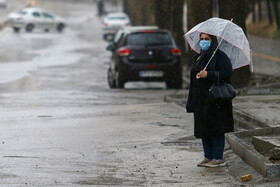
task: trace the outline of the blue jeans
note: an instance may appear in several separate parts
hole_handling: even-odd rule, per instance
[[[213,159],[220,160],[218,159],[223,159],[223,154],[225,143],[225,138],[223,134],[222,136],[206,138],[202,138],[202,142],[204,151],[204,157],[211,160]]]

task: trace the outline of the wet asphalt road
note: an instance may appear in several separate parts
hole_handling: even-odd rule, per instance
[[[54,31],[47,33],[37,29],[34,33],[21,32],[15,35],[10,28],[6,28],[0,32],[0,111],[1,126],[0,137],[0,184],[8,185],[47,186],[111,185],[122,186],[148,186],[152,185],[169,186],[235,186],[240,183],[228,174],[228,168],[209,169],[205,168],[197,168],[195,164],[203,158],[200,140],[193,138],[193,119],[191,114],[186,114],[184,108],[175,104],[163,102],[164,96],[177,92],[173,90],[165,90],[165,83],[126,83],[126,89],[109,89],[107,84],[106,75],[110,53],[105,51],[106,44],[102,39],[102,24],[96,16],[96,8],[91,1],[81,3],[46,0],[38,1],[39,5],[65,18],[69,27],[61,34]]]

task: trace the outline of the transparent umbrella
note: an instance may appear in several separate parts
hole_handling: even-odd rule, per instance
[[[184,36],[187,41],[189,45],[195,52],[200,53],[200,44],[199,46],[200,38],[200,33],[204,33],[216,36],[219,44],[217,48],[221,50],[227,54],[231,61],[233,69],[236,69],[248,65],[252,65],[251,51],[248,40],[241,27],[233,23],[232,21],[219,18],[211,18],[197,25],[187,32]],[[211,58],[209,61],[210,62]]]

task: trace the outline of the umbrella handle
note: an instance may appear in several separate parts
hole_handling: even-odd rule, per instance
[[[197,73],[196,78],[196,79],[200,79],[201,78],[199,74],[200,73]],[[206,71],[206,67],[202,70]]]

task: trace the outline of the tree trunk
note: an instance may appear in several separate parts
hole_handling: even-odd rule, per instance
[[[136,1],[141,1],[142,3],[142,8],[141,6],[142,12],[142,24],[140,25],[155,25],[155,7],[154,3],[155,4],[154,0],[133,0]]]
[[[212,0],[204,1],[206,0],[187,0],[188,10],[188,30],[189,30],[193,27],[199,23],[204,21],[212,17],[212,4],[213,6]]]
[[[125,0],[124,3],[125,3],[124,8],[125,6],[125,11],[129,16],[131,20],[131,25],[154,25],[155,21],[154,10],[154,0]]]
[[[212,11],[213,5],[212,0],[204,1],[206,0],[187,0],[187,10],[188,16],[187,14],[188,19],[188,23],[187,28],[189,30],[199,23],[204,21],[212,17]],[[187,51],[188,51],[187,56],[187,64],[188,66],[192,66],[194,61],[194,57],[196,54],[195,52],[190,50],[190,48],[188,48]]]
[[[165,29],[169,30],[172,34],[174,38],[176,43],[182,52],[185,51],[185,45],[183,35],[184,35],[183,28],[183,14],[184,0],[176,0],[176,5],[173,0],[155,0],[155,22],[161,29]],[[185,56],[184,54],[186,53],[182,53],[183,55],[183,60]]]
[[[184,35],[183,26],[183,16],[184,0],[176,0],[176,4],[172,3],[171,4],[172,18],[171,22],[172,28],[170,29],[173,35],[178,46],[182,52],[185,51],[185,43],[183,35]],[[169,1],[172,2],[172,0]],[[184,54],[186,53],[181,53]]]
[[[256,23],[256,15],[255,4],[255,0],[252,0],[251,4],[252,12],[252,22],[255,23]]]
[[[270,0],[266,0],[268,14],[269,20],[270,25],[272,25],[273,21],[271,10],[271,7]]]
[[[157,25],[161,28],[166,29],[170,29],[171,23],[171,17],[172,15],[170,9],[171,9],[170,4],[170,0],[155,0],[155,7],[156,11],[155,16],[155,21]]]
[[[229,0],[219,0],[219,17],[230,20],[229,19],[233,18],[233,22],[238,25],[242,28],[245,34],[246,34],[246,27],[245,23],[246,15],[246,11],[245,9],[246,5],[244,0],[237,0],[233,1]],[[235,87],[240,88],[245,86],[248,85],[251,76],[250,67],[246,66],[233,71],[234,72],[232,78],[232,83]],[[227,5],[231,4],[231,6]]]
[[[128,10],[127,1],[129,0],[122,0],[123,13],[124,12],[128,14]]]
[[[238,25],[242,28],[245,34],[246,34],[246,24],[245,19],[246,21],[246,15],[245,4],[244,0],[234,0],[236,1],[228,0],[219,0],[219,17],[229,20],[233,19],[233,22]],[[230,4],[231,4],[231,6],[227,6]]]
[[[278,2],[278,0],[272,0],[274,9],[275,17],[277,25],[278,30],[280,30],[280,25],[279,12],[278,5],[279,7]]]
[[[184,33],[183,28],[183,12],[184,4],[185,0],[176,0],[176,3],[174,3],[174,0],[125,0],[125,10],[128,14],[130,16],[132,25],[156,25],[160,28],[169,30],[172,34],[178,46],[181,50],[183,55],[183,62],[186,61],[185,58],[186,54],[184,53],[185,49],[185,42],[183,37]],[[196,13],[196,17],[201,18],[197,20],[192,24],[196,24],[209,18],[212,16],[211,11],[212,11],[211,2],[208,7],[204,5],[208,3],[203,3],[203,0],[199,0],[200,3],[196,3],[198,0],[191,0],[195,3]],[[208,14],[201,14],[201,10],[202,11],[206,9]],[[203,6],[201,9],[196,6],[200,6],[201,3]]]
[[[259,21],[262,21],[262,7],[261,0],[258,0],[258,13]]]
[[[124,0],[124,10],[127,15],[128,13],[128,15],[130,18],[131,24],[134,25],[135,23],[135,14],[131,11],[133,7],[134,8],[131,2],[131,0]]]

